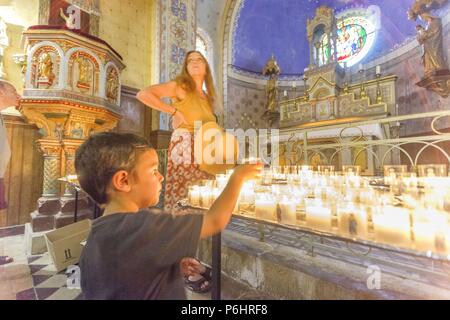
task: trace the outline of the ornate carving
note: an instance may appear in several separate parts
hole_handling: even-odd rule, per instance
[[[53,140],[47,140],[43,139],[38,141],[38,144],[44,156],[44,170],[43,193],[43,197],[54,197],[59,195],[59,184],[57,180],[60,176],[61,160],[60,156],[61,154],[61,147],[59,141]]]
[[[111,103],[118,104],[119,86],[119,77],[117,72],[115,68],[111,67],[108,72],[107,75],[107,81],[106,79],[107,85],[106,96],[107,98]]]
[[[334,25],[334,10],[326,6],[321,6],[316,9],[316,14],[313,20],[307,19],[307,34],[310,44],[313,40],[314,31],[318,25],[324,25],[325,29],[325,33],[331,33]]]

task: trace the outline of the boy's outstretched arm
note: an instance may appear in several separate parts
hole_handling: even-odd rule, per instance
[[[241,165],[235,168],[234,172],[230,178],[228,183],[223,192],[213,204],[209,211],[205,214],[200,234],[200,238],[206,238],[222,231],[229,222],[239,196],[243,183],[247,180],[255,179],[260,174],[264,164],[255,164],[253,165],[247,164],[245,165]]]

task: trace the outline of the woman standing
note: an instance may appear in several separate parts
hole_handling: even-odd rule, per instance
[[[177,201],[187,197],[189,186],[203,179],[213,179],[214,177],[207,173],[200,170],[198,164],[194,164],[194,123],[199,120],[204,123],[216,120],[213,110],[213,106],[215,99],[215,91],[209,65],[201,53],[191,50],[186,56],[181,73],[174,81],[152,86],[139,92],[137,96],[140,101],[156,110],[167,113],[171,115],[174,129],[169,147],[165,197],[165,210],[176,214],[180,212],[176,205]],[[174,105],[169,105],[163,102],[161,98],[171,98]],[[207,92],[202,90],[205,83]],[[186,149],[192,152],[186,153]]]
[[[211,121],[216,122],[216,118],[213,112],[213,107],[215,99],[215,90],[209,64],[201,53],[197,51],[189,51],[186,56],[180,75],[173,81],[152,86],[139,92],[137,98],[145,104],[156,110],[170,114],[174,130],[169,147],[164,204],[165,209],[172,214],[182,213],[175,203],[180,200],[187,197],[189,186],[193,185],[203,179],[211,179],[215,177],[200,170],[194,159],[194,123],[200,120],[203,124]],[[202,293],[208,291],[210,286],[210,270],[194,259],[186,258],[182,263],[183,269],[191,268],[198,271],[185,279],[191,290]],[[162,98],[171,98],[174,104],[170,105],[163,102]],[[205,84],[206,92],[202,89]]]

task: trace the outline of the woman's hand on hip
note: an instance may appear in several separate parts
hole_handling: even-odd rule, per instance
[[[186,122],[184,115],[180,112],[179,111],[173,116],[172,121],[172,125],[174,129],[176,129],[180,127],[181,125],[186,124],[187,124],[187,120]]]

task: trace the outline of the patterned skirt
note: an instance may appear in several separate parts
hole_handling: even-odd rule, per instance
[[[6,194],[6,188],[4,183],[4,179],[2,178],[0,178],[0,210],[3,210],[8,208],[8,206],[5,197],[6,197],[5,192]]]
[[[177,202],[182,199],[187,198],[189,187],[197,183],[201,180],[207,179],[211,180],[215,178],[214,176],[200,170],[198,164],[194,164],[194,136],[184,130],[175,130],[171,138],[168,152],[167,171],[165,181],[166,183],[164,201],[164,208],[169,212],[175,214],[181,214],[186,213],[177,206]]]

